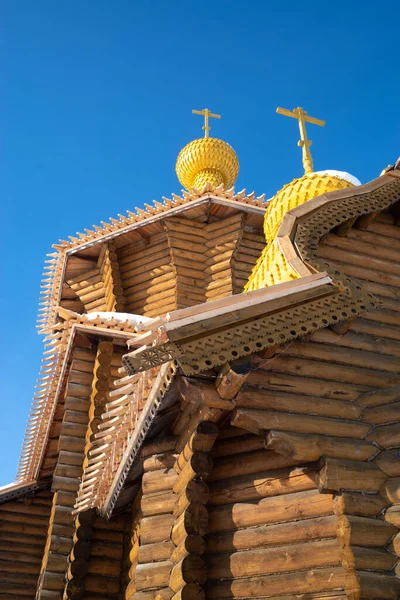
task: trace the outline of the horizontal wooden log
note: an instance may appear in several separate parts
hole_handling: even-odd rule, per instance
[[[389,373],[381,371],[376,368],[366,368],[333,363],[305,358],[290,357],[284,354],[276,357],[271,365],[273,371],[300,376],[308,377],[312,377],[358,385],[361,380],[367,386],[373,387],[386,388],[400,384],[400,376],[396,373]]]
[[[143,467],[145,472],[152,471],[157,471],[161,469],[171,469],[174,465],[178,455],[171,452],[164,452],[162,453],[157,453],[147,457],[143,462]]]
[[[244,453],[236,456],[227,456],[222,458],[214,459],[214,466],[212,471],[207,480],[207,482],[219,481],[223,479],[253,474],[271,469],[280,469],[298,465],[302,462],[287,456],[283,456],[271,450],[264,449],[257,451]]]
[[[120,587],[120,583],[119,578],[109,577],[105,577],[97,575],[93,575],[89,573],[85,578],[85,593],[89,592],[93,592],[99,594],[97,595],[103,594],[105,595],[110,594],[118,595]]]
[[[396,557],[395,557],[384,549],[368,548],[354,546],[350,548],[351,552],[344,554],[343,562],[343,566],[347,569],[371,570],[384,571],[390,571],[397,562]]]
[[[155,590],[145,591],[147,590],[138,591],[130,597],[135,600],[155,600],[156,597],[159,600],[170,600],[173,596],[173,591],[168,587],[164,588],[159,588]]]
[[[64,450],[72,452],[83,452],[85,445],[85,437],[79,437],[68,435],[61,435],[59,439],[59,451]]]
[[[172,600],[205,600],[205,596],[204,589],[199,584],[195,583],[190,583],[181,588],[177,593],[173,595]]]
[[[400,535],[398,532],[394,537],[391,543],[391,550],[395,552],[395,553],[399,558],[400,554]]]
[[[366,408],[362,414],[362,420],[372,424],[377,425],[389,423],[398,420],[399,416],[400,408],[400,402],[392,402],[392,403],[370,408]]]
[[[350,492],[342,492],[335,496],[333,502],[334,511],[336,515],[344,514],[348,514],[368,516],[377,516],[388,506],[388,502],[378,494],[370,494]]]
[[[386,511],[384,515],[385,520],[396,527],[400,528],[400,505],[396,505],[394,506],[390,506]]]
[[[61,451],[59,455],[59,464],[68,465],[74,465],[80,467],[82,470],[82,465],[83,459],[82,454],[79,452],[75,452]]]
[[[361,598],[368,600],[394,600],[400,597],[400,579],[392,575],[359,571],[356,572],[357,576],[360,582]]]
[[[147,563],[168,560],[171,558],[171,553],[175,550],[175,546],[171,541],[164,542],[144,545],[138,548],[138,563]]]
[[[167,491],[157,492],[151,494],[147,494],[142,496],[141,505],[143,516],[159,515],[161,514],[170,513],[173,511],[176,501],[176,495],[172,491],[168,490]]]
[[[326,435],[304,434],[271,430],[267,433],[266,440],[266,448],[270,449],[279,454],[290,457],[299,461],[313,462],[318,460],[321,456],[366,461],[376,453],[376,447],[371,443],[356,439],[335,437]]]
[[[59,535],[51,535],[50,545],[49,549],[54,552],[63,553],[68,554],[72,548],[73,542],[71,537],[67,537]]]
[[[150,494],[167,490],[171,490],[177,478],[177,475],[174,469],[159,469],[161,470],[147,472],[143,476],[142,482],[142,486],[143,494]]]
[[[94,574],[103,575],[109,577],[119,577],[121,568],[121,564],[119,560],[110,559],[105,557],[91,556],[88,562],[88,566],[90,574]]]
[[[397,532],[397,528],[382,520],[358,516],[349,516],[339,516],[338,533],[338,538],[343,546],[383,547],[386,545],[393,535]]]
[[[361,439],[365,437],[370,429],[370,426],[359,422],[334,419],[309,415],[303,415],[284,413],[276,411],[270,411],[246,409],[237,409],[234,413],[231,422],[231,424],[248,430],[256,434],[260,434],[266,430],[272,430],[292,431],[298,433],[306,433],[326,435],[333,435],[339,437],[347,437]]]
[[[174,565],[171,561],[161,561],[156,563],[138,564],[135,573],[135,581],[137,590],[141,590],[168,586],[169,584],[170,573]]]
[[[374,464],[375,464],[384,472],[391,477],[396,477],[400,476],[400,448],[393,448],[393,449],[380,452],[374,460]]]
[[[338,363],[366,368],[377,369],[390,372],[397,373],[400,368],[399,359],[391,356],[387,356],[376,352],[370,352],[366,353],[365,351],[352,348],[344,348],[337,345],[334,346],[323,343],[317,343],[313,341],[296,342],[287,350],[287,354],[292,356],[311,358],[319,361],[324,360],[329,361],[331,364]],[[350,324],[348,321],[345,327],[349,328]],[[342,335],[347,331],[343,331]]]
[[[185,584],[192,583],[204,584],[207,579],[207,570],[206,565],[200,556],[190,555],[183,559],[172,568],[169,580],[169,587],[175,592],[177,592],[183,588]]]
[[[143,518],[140,525],[140,531],[141,543],[145,544],[149,544],[166,541],[170,539],[171,528],[175,520],[172,514],[167,514],[165,515],[155,516]]]
[[[206,538],[206,549],[207,553],[225,553],[240,550],[254,549],[266,546],[274,546],[286,544],[292,544],[327,538],[332,538],[336,537],[338,522],[337,516],[328,516],[271,525],[263,525],[241,529],[226,533],[209,534]]]
[[[282,546],[270,548],[260,548],[243,552],[237,552],[219,555],[208,555],[206,559],[209,579],[224,579],[262,575],[290,571],[293,567],[297,570],[302,570],[314,567],[316,568],[335,565],[339,565],[341,560],[341,550],[337,539],[330,539]]]
[[[251,502],[236,503],[232,505],[209,507],[209,533],[214,533],[234,530],[238,528],[292,521],[329,515],[333,514],[332,503],[332,496],[328,494],[321,494],[316,490],[312,490],[280,496],[265,498]]]
[[[213,408],[228,408],[232,406],[227,400],[222,400],[214,386],[214,382],[201,381],[197,379],[183,377],[178,380],[178,384],[179,390],[183,399],[198,406],[207,406]]]
[[[356,333],[352,331],[347,331],[345,336],[338,336],[328,329],[323,329],[317,331],[312,334],[312,339],[316,341],[329,345],[333,345],[342,346],[348,348],[352,348],[369,352],[376,352],[376,338],[367,334]],[[394,342],[381,338],[379,345],[379,353],[386,354],[393,356],[400,356],[400,348],[399,343]],[[377,289],[367,289],[368,285],[365,281],[363,285],[365,290],[375,293]],[[351,323],[351,326],[356,327],[357,325],[357,320]],[[382,297],[380,299],[382,302]]]
[[[400,392],[400,386],[396,385],[392,387],[385,390],[373,390],[359,395],[356,401],[364,406],[369,407],[380,406],[383,404],[390,404],[399,398]]]
[[[398,477],[389,479],[385,482],[380,490],[380,494],[389,502],[392,504],[400,504],[400,477]]]
[[[315,471],[307,468],[292,468],[294,469],[271,470],[248,476],[234,478],[220,482],[215,482],[210,485],[210,505],[229,504],[273,496],[285,495],[308,490],[315,488]]]
[[[171,452],[175,449],[178,438],[175,436],[170,436],[161,440],[155,441],[157,442],[152,441],[145,443],[142,448],[140,454],[143,457],[149,457],[152,455],[157,455],[161,453],[166,453]],[[147,470],[152,470],[151,468]]]
[[[1,580],[1,572],[4,571],[8,572],[17,576],[16,578],[18,582],[19,577],[23,578],[24,576],[35,575],[37,576],[41,568],[38,565],[31,562],[20,562],[18,561],[12,564],[12,568],[8,560],[0,560],[0,582]]]
[[[60,591],[64,588],[65,580],[65,573],[61,572],[59,573],[55,573],[45,570],[42,574],[42,578],[41,582],[43,587],[41,588],[51,590]]]
[[[387,475],[377,467],[371,463],[331,458],[325,458],[323,461],[323,466],[319,471],[317,479],[318,487],[321,492],[328,491],[353,490],[357,491],[378,492],[386,479]]]
[[[330,417],[334,417],[346,419],[358,419],[363,409],[353,402],[346,401],[339,398],[326,398],[281,391],[277,391],[245,385],[235,399],[235,404],[237,408],[245,408],[265,410],[273,410],[316,415]]]
[[[310,395],[322,398],[339,398],[346,401],[356,400],[361,393],[370,391],[372,387],[365,385],[348,383],[341,381],[332,381],[314,376],[298,376],[287,373],[276,372],[269,370],[260,369],[251,372],[247,380],[247,384],[254,386],[281,391],[287,391],[289,388],[293,393],[297,393],[303,395]]]
[[[264,440],[262,436],[251,434],[244,430],[243,429],[241,437],[232,436],[233,438],[227,439],[220,436],[215,443],[211,452],[212,458],[219,457],[229,457],[235,455],[249,452],[264,449]],[[239,428],[232,427],[232,430],[239,433],[240,432]],[[212,473],[214,472],[215,464]],[[213,475],[211,473],[209,477]]]
[[[345,571],[340,567],[332,567],[334,566],[305,571],[277,574],[251,578],[247,577],[239,579],[220,581],[209,581],[206,587],[206,594],[208,599],[217,600],[223,598],[256,598],[287,594],[302,594],[312,592],[320,592],[320,590],[340,590],[344,588],[345,582]]]
[[[104,540],[103,542],[100,540],[96,540],[96,544],[92,547],[91,552],[91,556],[103,556],[106,558],[113,558],[117,560],[121,560],[123,553],[123,546],[119,543],[115,543],[108,541]]]
[[[156,589],[156,594],[154,590],[148,591],[138,591],[132,598],[135,600],[155,600],[155,596],[159,600],[170,600],[173,596],[172,590],[168,587],[164,588]]]

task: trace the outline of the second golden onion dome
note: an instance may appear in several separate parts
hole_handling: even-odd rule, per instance
[[[191,141],[181,150],[176,161],[176,172],[180,182],[186,189],[190,190],[194,188],[202,190],[207,182],[211,183],[214,188],[222,184],[224,189],[228,189],[235,183],[239,170],[239,162],[236,153],[230,145],[222,140],[210,137],[205,137]]]

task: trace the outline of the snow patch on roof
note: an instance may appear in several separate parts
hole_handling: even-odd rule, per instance
[[[347,172],[345,172],[334,170],[325,170],[321,171],[317,171],[316,174],[321,175],[330,175],[348,181],[354,185],[357,186],[361,185],[361,183],[358,179]]]
[[[128,313],[114,312],[98,312],[94,311],[96,312],[91,312],[84,315],[86,319],[90,320],[94,320],[98,318],[104,321],[109,321],[114,320],[123,323],[127,322],[134,327],[140,324],[151,320],[151,318],[140,315]]]

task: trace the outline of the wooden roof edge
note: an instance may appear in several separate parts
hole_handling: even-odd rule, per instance
[[[52,245],[56,252],[47,254],[42,282],[43,292],[40,297],[37,327],[40,334],[46,333],[46,328],[54,324],[54,306],[59,303],[61,296],[61,285],[63,280],[68,257],[97,244],[111,240],[123,233],[127,233],[163,218],[180,213],[210,200],[218,204],[224,204],[231,207],[239,208],[245,212],[264,214],[265,194],[256,197],[254,192],[246,195],[245,189],[235,194],[234,188],[224,191],[221,185],[214,189],[206,184],[204,191],[194,190],[193,193],[183,191],[182,196],[172,194],[173,199],[163,198],[163,204],[154,200],[154,207],[145,204],[145,210],[137,208],[135,213],[128,211],[128,216],[119,215],[119,220],[111,218],[111,223],[103,222],[101,226],[93,226],[93,230],[86,230],[85,234],[77,233],[78,238],[71,236],[69,240],[60,240],[60,243]]]
[[[48,489],[50,488],[50,479],[44,479],[39,482],[35,480],[27,481],[16,481],[0,488],[0,505],[11,501],[16,500],[29,494],[35,492]]]
[[[305,294],[309,297],[319,297],[323,294],[334,294],[337,290],[332,283],[332,279],[325,273],[318,273],[290,281],[253,291],[229,297],[224,305],[218,300],[193,307],[191,316],[189,313],[190,309],[175,312],[179,315],[170,312],[169,320],[162,324],[155,319],[155,326],[163,328],[169,341],[163,344],[149,346],[145,345],[123,356],[122,361],[128,374],[132,375],[146,370],[157,364],[161,364],[173,359],[179,362],[183,355],[182,344],[193,338],[200,337],[206,337],[215,330],[235,328],[243,322],[256,319],[268,312],[268,304],[272,306],[275,315],[295,302],[296,296]],[[210,361],[209,368],[216,366]],[[151,321],[146,324],[151,328]]]
[[[162,365],[141,413],[133,433],[130,438],[121,460],[117,471],[112,482],[107,496],[103,504],[99,509],[100,515],[108,519],[110,518],[120,493],[129,474],[131,467],[138,455],[141,449],[153,422],[162,404],[163,399],[171,385],[177,369],[177,361],[171,360]]]
[[[281,293],[300,285],[313,284],[317,281],[327,277],[327,273],[323,272],[310,275],[307,279],[288,281],[276,285],[234,295],[203,303],[190,307],[176,310],[166,314],[164,317],[156,317],[148,321],[142,323],[135,328],[139,332],[151,332],[164,325],[168,329],[171,323],[187,318],[204,317],[205,314],[218,310],[222,313],[234,310],[239,306],[245,305],[249,302],[253,302],[259,299],[264,299],[267,297],[275,297]]]
[[[37,388],[37,394],[42,396],[40,406],[33,404],[28,420],[25,436],[25,440],[22,447],[17,476],[19,481],[24,484],[28,479],[35,480],[39,475],[44,456],[49,433],[62,384],[63,379],[65,375],[70,354],[76,333],[89,333],[96,336],[118,338],[125,342],[129,339],[139,336],[133,330],[133,326],[129,326],[129,331],[120,329],[122,323],[115,323],[115,329],[110,321],[106,327],[101,327],[103,320],[98,324],[92,321],[85,320],[84,315],[77,315],[79,318],[72,318],[59,325],[59,329],[55,335],[59,335],[60,346],[54,351],[59,353],[57,359],[51,362],[51,373],[46,373],[50,367],[45,355],[43,366],[39,373],[39,381],[45,370],[46,376],[44,385]],[[32,416],[33,412],[38,419],[34,424],[30,425],[29,421]],[[35,403],[36,393],[33,400]],[[47,336],[51,339],[51,334]]]
[[[324,207],[340,200],[348,199],[350,200],[375,191],[380,188],[392,183],[393,177],[400,178],[400,170],[391,170],[365,184],[358,186],[335,191],[321,195],[288,211],[284,216],[277,232],[276,240],[286,236],[293,238],[295,233],[296,227],[300,219],[304,220],[317,210],[323,210]]]

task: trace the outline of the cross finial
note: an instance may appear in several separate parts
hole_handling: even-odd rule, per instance
[[[221,115],[211,113],[206,107],[205,109],[201,110],[202,111],[196,110],[192,110],[192,113],[195,114],[199,115],[204,116],[204,125],[202,128],[205,132],[205,133],[204,137],[208,138],[210,129],[211,129],[209,125],[209,118],[215,118],[220,119]]]
[[[297,143],[302,149],[302,155],[303,165],[305,173],[313,172],[313,163],[311,155],[310,148],[312,141],[307,138],[306,126],[305,123],[308,122],[316,125],[323,126],[325,125],[325,121],[308,116],[307,112],[300,107],[295,108],[293,111],[277,107],[276,113],[297,119],[299,123],[300,135],[301,140]]]

